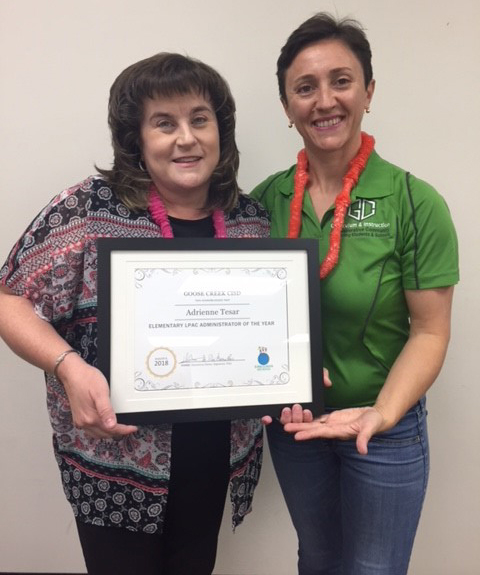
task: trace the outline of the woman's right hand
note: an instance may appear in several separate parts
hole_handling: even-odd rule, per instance
[[[88,364],[76,354],[71,354],[66,356],[64,361],[60,364],[57,374],[64,386],[70,405],[74,426],[83,430],[88,436],[99,439],[120,439],[136,431],[138,427],[118,423],[109,398],[109,385],[102,373],[96,368]]]
[[[136,426],[118,424],[109,399],[109,386],[101,372],[88,364],[76,353],[69,353],[58,366],[57,375],[64,385],[70,405],[74,426],[84,430],[90,437],[119,439],[136,431]],[[15,353],[30,363],[50,373],[55,365],[55,360],[67,349],[68,343],[57,333],[52,325],[37,315],[31,302],[24,297],[17,295],[7,287],[0,285],[0,336]]]

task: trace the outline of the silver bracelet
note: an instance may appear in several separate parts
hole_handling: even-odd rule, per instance
[[[60,365],[64,360],[67,355],[71,353],[79,353],[78,351],[72,348],[69,349],[63,352],[57,357],[53,370],[53,374],[58,380],[58,377],[57,372]]]

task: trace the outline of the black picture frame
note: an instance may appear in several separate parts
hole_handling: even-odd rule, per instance
[[[318,241],[306,239],[244,238],[238,239],[188,238],[99,238],[98,244],[98,366],[109,382],[112,401],[119,422],[140,425],[194,421],[221,420],[267,416],[278,417],[283,406],[300,403],[317,417],[324,411]],[[139,337],[131,334],[132,314],[136,332],[137,312],[131,294],[140,293],[130,286],[141,270],[156,274],[170,269],[164,262],[173,260],[180,268],[171,268],[190,278],[196,270],[209,271],[204,262],[223,270],[225,274],[242,273],[255,268],[264,271],[258,261],[293,262],[291,271],[287,264],[286,273],[293,271],[284,283],[285,297],[285,314],[279,313],[279,323],[283,325],[285,315],[287,330],[298,323],[302,334],[293,345],[294,337],[288,332],[288,385],[278,385],[278,394],[275,385],[219,385],[185,389],[143,390],[133,389],[137,383],[153,385],[147,378],[138,378],[139,370],[125,369],[124,364],[136,366],[132,349],[138,340],[144,338],[143,327]],[[261,328],[251,327],[259,322],[243,320],[249,327],[238,328],[238,342],[244,344],[252,333],[261,334]],[[154,283],[155,292],[162,301],[162,288],[166,298],[171,280]],[[198,305],[211,306],[214,314],[216,303],[208,304],[213,300],[197,298]],[[170,331],[166,328],[154,330],[156,341]],[[150,379],[164,383],[170,376],[154,374]],[[166,353],[167,364],[170,347],[156,347],[155,353]],[[203,367],[224,365],[206,360]],[[143,292],[133,297],[143,305]],[[172,399],[172,394],[179,393],[186,396]],[[164,361],[154,356],[155,365]],[[255,295],[251,300],[260,299],[265,296]],[[176,362],[176,353],[170,352],[174,357],[170,363]],[[223,391],[229,396],[218,399]],[[229,373],[235,373],[234,363]],[[178,325],[173,323],[149,325]],[[276,269],[267,266],[264,270]]]

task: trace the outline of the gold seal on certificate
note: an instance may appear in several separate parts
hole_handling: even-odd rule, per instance
[[[146,366],[149,372],[155,377],[161,378],[170,376],[175,371],[177,364],[176,356],[172,350],[164,347],[160,347],[151,351],[148,355],[146,361]]]

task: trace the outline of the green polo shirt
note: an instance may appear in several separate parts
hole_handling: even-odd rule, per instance
[[[392,365],[406,342],[409,332],[409,317],[404,290],[429,289],[453,285],[459,280],[457,239],[448,208],[442,197],[428,184],[410,175],[407,180],[405,171],[385,161],[373,152],[351,196],[351,203],[344,224],[338,264],[321,283],[321,297],[324,365],[329,369],[333,387],[326,390],[326,405],[335,408],[370,405],[374,403]],[[271,237],[287,237],[290,204],[293,194],[294,165],[288,170],[272,175],[254,189],[251,195],[266,207],[272,218]],[[327,253],[333,216],[333,205],[319,222],[309,196],[306,192],[303,205],[301,237],[318,238],[321,261]]]

